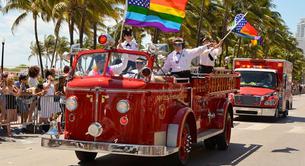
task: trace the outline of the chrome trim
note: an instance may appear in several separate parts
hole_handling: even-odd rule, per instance
[[[237,91],[237,89],[230,89],[232,90],[228,90],[213,92],[207,94],[210,96],[226,93],[232,93]]]
[[[67,91],[84,91],[91,92],[97,90],[105,92],[119,92],[136,93],[143,93],[150,92],[154,93],[167,92],[179,92],[184,91],[190,89],[190,87],[178,89],[162,89],[158,90],[154,89],[144,89],[146,90],[140,89],[115,89],[99,88],[75,88],[67,87]]]
[[[186,82],[181,82],[184,83],[190,83],[190,78],[178,78],[174,77],[174,83],[179,83],[176,81],[188,81]]]
[[[166,144],[166,131],[161,131],[157,132],[154,132],[154,145],[165,146]]]
[[[41,141],[41,146],[44,147],[56,149],[69,150],[80,151],[93,152],[97,152],[110,153],[117,154],[130,155],[137,156],[156,157],[165,156],[178,152],[179,148],[177,147],[158,146],[152,145],[145,145],[123,144],[112,143],[100,142],[92,142],[86,141],[70,140],[58,139],[42,138]]]
[[[168,125],[167,134],[167,140],[166,142],[167,146],[174,147],[178,146],[177,145],[178,134],[179,126],[178,124],[170,124]]]
[[[193,105],[193,97],[194,91],[193,93],[193,88],[189,89],[191,90],[191,95],[190,108],[194,108],[192,107]]]
[[[207,139],[215,136],[220,134],[224,132],[224,128],[222,129],[209,129],[208,131],[204,132],[201,134],[197,136],[197,142],[201,142]]]
[[[95,119],[95,123],[98,123],[98,107],[99,101],[98,103],[99,99],[99,89],[97,88],[94,90],[96,91],[95,94],[96,99],[95,100],[95,113],[94,117]],[[94,137],[94,141],[96,141],[96,137]]]
[[[233,114],[236,115],[243,115],[256,116],[274,116],[277,109],[275,108],[257,108],[241,107],[234,107],[233,110]],[[236,113],[237,110],[244,111],[256,111],[257,113],[256,115],[254,114],[240,113]]]

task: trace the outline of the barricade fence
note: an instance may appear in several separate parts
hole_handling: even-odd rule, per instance
[[[17,96],[4,94],[0,94],[0,126],[6,124],[13,126],[21,126],[26,127],[24,126],[30,125],[34,126],[33,131],[35,133],[38,125],[39,126],[44,124],[48,125],[51,117],[52,119],[55,114],[59,116],[58,119],[64,124],[64,120],[65,102],[65,97],[63,96]]]

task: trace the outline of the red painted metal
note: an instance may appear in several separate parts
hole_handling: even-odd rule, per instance
[[[93,77],[76,77],[67,83],[67,97],[72,96],[77,96],[78,100],[78,108],[74,111],[66,111],[66,117],[76,117],[73,122],[67,118],[65,126],[65,139],[88,141],[111,142],[129,144],[154,145],[155,140],[154,135],[157,132],[167,132],[169,124],[176,124],[179,126],[177,138],[178,148],[185,140],[185,131],[184,124],[189,123],[193,123],[188,125],[193,127],[195,133],[191,133],[193,142],[197,140],[197,135],[210,129],[224,129],[225,117],[232,100],[227,98],[239,89],[239,79],[237,74],[230,72],[224,72],[226,73],[212,74],[202,77],[194,78],[188,83],[175,83],[173,77],[165,76],[161,78],[165,81],[152,81],[146,82],[142,80],[131,79],[120,76],[111,76],[105,75]],[[114,49],[115,50],[89,50],[80,52],[73,61],[73,69],[75,69],[79,58],[94,53],[109,53],[107,61],[108,63],[112,53],[123,53],[141,56],[145,56],[148,61],[147,67],[153,69],[154,57],[146,52],[134,51]],[[100,136],[95,138],[87,133],[89,125],[95,122],[95,117],[103,128],[103,132]],[[129,101],[130,107],[129,111],[123,115],[116,110],[116,103],[121,100],[125,100]]]
[[[270,69],[275,70],[276,73],[277,83],[275,88],[251,87],[244,86],[240,88],[239,95],[244,96],[244,95],[249,96],[253,96],[264,97],[263,100],[258,103],[255,103],[255,105],[258,105],[258,108],[271,108],[276,109],[280,105],[281,109],[280,112],[286,111],[286,106],[287,102],[292,103],[292,72],[293,68],[292,64],[288,61],[280,59],[260,59],[242,58],[238,58],[234,60],[234,69],[248,69],[250,70],[255,69],[256,72],[263,72],[264,69]],[[275,98],[276,104],[271,106],[269,105],[264,105],[264,102]],[[239,101],[234,101],[235,106],[242,107],[248,107],[239,103]],[[286,75],[286,80],[284,79]]]

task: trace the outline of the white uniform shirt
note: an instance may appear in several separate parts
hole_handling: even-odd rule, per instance
[[[122,43],[121,42],[121,46],[124,48],[122,49],[131,50],[138,50],[138,45],[133,39],[132,41],[128,43],[129,42],[125,41]],[[138,56],[133,55],[129,55],[128,60],[131,61],[135,62],[138,57]]]
[[[190,49],[184,49],[179,53],[178,53],[175,51],[174,51],[170,53],[165,61],[163,68],[162,66],[162,71],[159,71],[158,74],[162,74],[163,72],[168,73],[172,68],[171,72],[179,72],[192,69],[191,68],[191,64],[192,60],[193,59],[201,55],[203,51],[207,50],[207,46],[201,46],[196,48]]]
[[[213,48],[205,50],[201,55],[200,58],[200,65],[208,66],[212,66],[214,67],[215,65],[215,61],[221,53],[222,52],[222,48],[220,47],[218,48],[213,49]],[[214,60],[212,61],[209,56],[209,53],[213,58]]]

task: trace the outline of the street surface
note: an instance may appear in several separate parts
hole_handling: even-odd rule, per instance
[[[231,145],[227,151],[219,151],[217,150],[209,151],[197,145],[194,148],[191,158],[190,166],[201,166],[206,165],[210,166],[227,165],[250,166],[300,166],[305,164],[305,95],[294,96],[293,110],[290,110],[288,118],[275,121],[269,118],[235,118],[234,125],[235,126],[232,130],[232,134]],[[93,162],[85,164],[79,163],[73,151],[52,150],[40,147],[40,139],[41,135],[18,135],[12,139],[0,137],[0,166],[33,166],[37,165],[42,166],[72,166],[76,165],[103,166],[139,165],[152,166],[159,166],[172,165],[169,161],[172,157],[160,158],[146,158],[125,156],[105,154],[99,154],[96,160]]]

